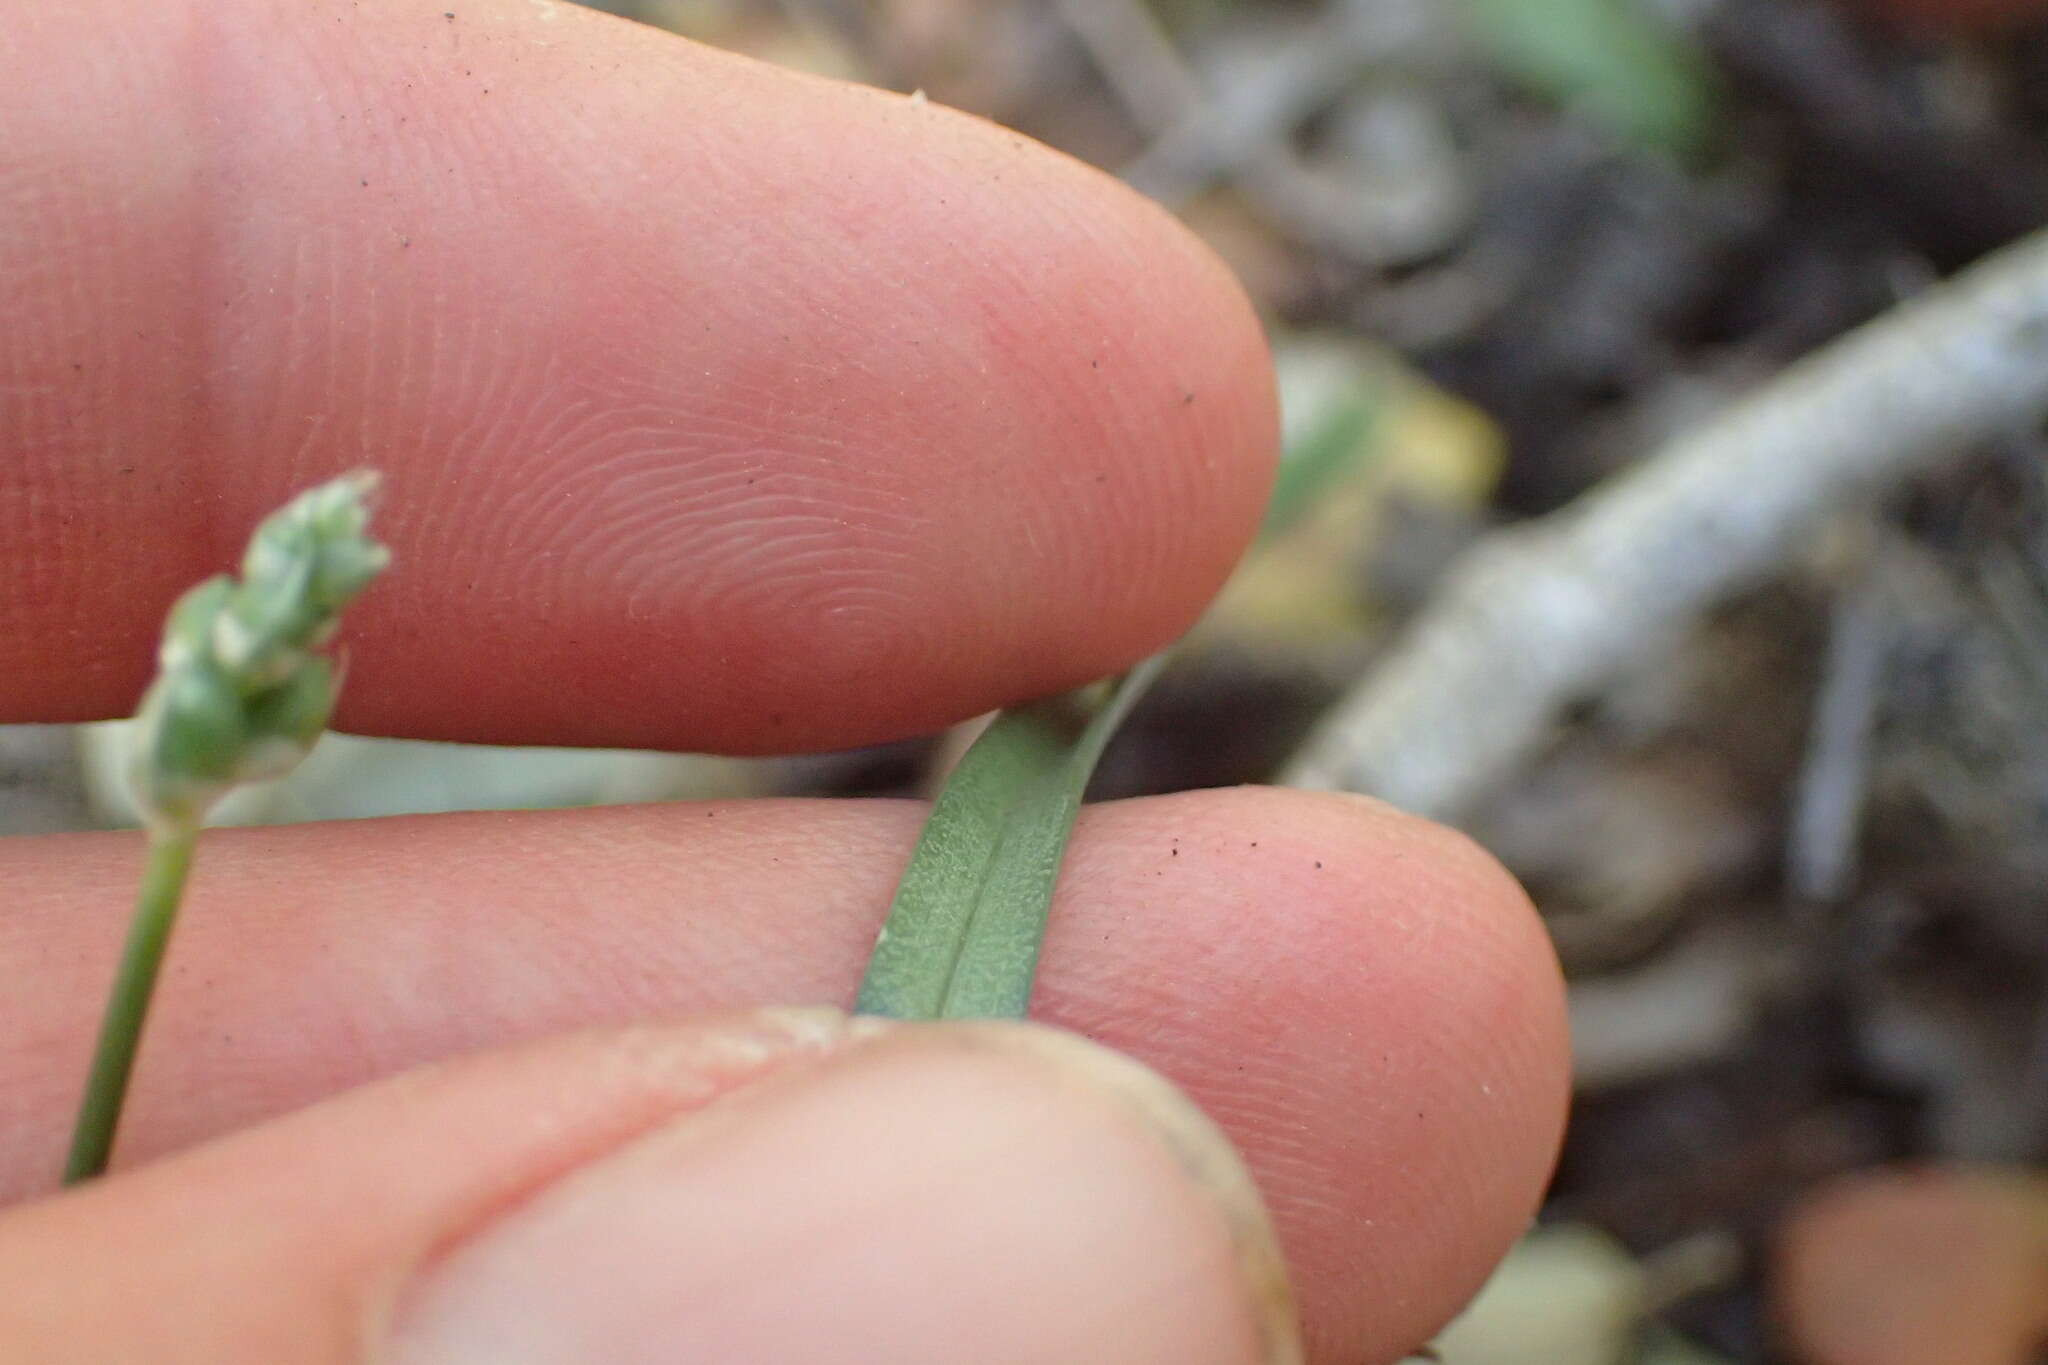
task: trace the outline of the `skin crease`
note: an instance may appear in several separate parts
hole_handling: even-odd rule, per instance
[[[496,3],[227,3],[129,7],[21,6],[0,49],[0,306],[17,324],[0,332],[0,722],[111,716],[133,706],[165,603],[228,559],[258,516],[313,479],[367,461],[391,476],[380,523],[399,565],[349,618],[347,726],[390,734],[753,751],[841,744],[919,730],[1124,666],[1194,617],[1251,535],[1270,475],[1275,428],[1269,367],[1253,316],[1222,268],[1165,216],[1102,177],[970,118],[753,65],[563,5]],[[1531,1214],[1555,1151],[1566,1091],[1560,982],[1528,902],[1490,859],[1449,833],[1348,798],[1240,790],[1120,804],[1083,818],[1048,942],[1038,1013],[1149,1063],[1186,1088],[1244,1150],[1281,1227],[1316,1360],[1392,1359],[1454,1312]],[[570,1029],[793,1001],[846,1001],[920,817],[911,805],[772,803],[395,821],[209,835],[144,1055],[123,1161],[145,1161],[417,1063]],[[81,836],[0,841],[0,978],[18,982],[0,1047],[0,1190],[19,1201],[47,1189],[137,868],[134,839]]]

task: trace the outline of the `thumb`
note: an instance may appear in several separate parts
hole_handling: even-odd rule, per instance
[[[1104,1362],[1288,1362],[1301,1356],[1270,1223],[1224,1137],[1165,1081],[1131,1061],[1059,1032],[1023,1024],[887,1025],[809,1009],[765,1012],[685,1027],[576,1036],[418,1071],[0,1217],[0,1360],[390,1365],[689,1362]]]

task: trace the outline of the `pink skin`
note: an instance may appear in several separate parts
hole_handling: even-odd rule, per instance
[[[1043,961],[1037,1016],[1128,1052],[1173,1079],[1214,1116],[1245,1154],[1278,1220],[1313,1341],[1351,1350],[1366,1342],[1392,1354],[1425,1338],[1471,1291],[1531,1215],[1555,1148],[1564,1101],[1561,993],[1546,943],[1521,893],[1486,855],[1452,833],[1351,798],[1245,789],[1121,803],[1090,810],[1079,831]],[[141,1064],[124,1160],[169,1152],[416,1063],[575,1027],[685,1018],[764,1003],[848,1001],[921,813],[900,803],[769,803],[437,818],[216,833],[208,841]],[[137,853],[130,839],[82,836],[0,842],[0,874],[12,907],[0,921],[0,978],[22,982],[0,1050],[0,1130],[14,1135],[0,1164],[0,1194],[34,1194],[56,1164]]]
[[[403,568],[352,616],[347,726],[473,740],[627,743],[747,751],[846,745],[902,735],[1112,671],[1184,630],[1227,573],[1254,524],[1270,471],[1276,418],[1265,347],[1243,295],[1219,264],[1156,209],[1096,173],[977,120],[861,88],[800,78],[565,6],[367,4],[327,2],[23,7],[9,40],[23,78],[0,87],[0,118],[13,145],[0,231],[10,315],[40,320],[0,343],[0,377],[31,398],[1,416],[16,474],[0,487],[0,538],[36,576],[0,606],[0,709],[53,720],[122,713],[143,681],[148,641],[175,587],[217,568],[259,515],[314,478],[363,464],[389,476],[384,533]]]

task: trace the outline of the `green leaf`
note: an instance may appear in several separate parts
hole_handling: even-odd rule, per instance
[[[1504,74],[1536,92],[1576,109],[1614,134],[1641,147],[1683,159],[1698,154],[1713,124],[1714,95],[1709,69],[1697,49],[1648,10],[1641,0],[1461,0],[1470,26]]]
[[[1047,916],[1065,849],[1090,776],[1113,733],[1160,671],[1163,654],[1125,674],[1077,736],[1071,734],[1059,699],[1003,712],[964,755],[934,806],[876,944],[856,1007],[860,1012],[905,1019],[1021,1017],[1026,1013]]]
[[[1290,446],[1280,464],[1260,533],[1261,542],[1270,540],[1288,532],[1365,450],[1364,442],[1373,429],[1376,409],[1363,396],[1351,395],[1332,405],[1317,421]]]

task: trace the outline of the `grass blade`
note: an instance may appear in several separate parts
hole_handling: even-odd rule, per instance
[[[1040,703],[1003,713],[963,757],[934,807],[881,930],[858,1000],[859,1012],[908,1019],[952,1017],[1022,1017],[1026,1011],[1047,915],[1066,846],[1090,776],[1114,731],[1160,671],[1164,655],[1148,660],[1120,679],[1077,737],[1070,735],[1060,703]]]

